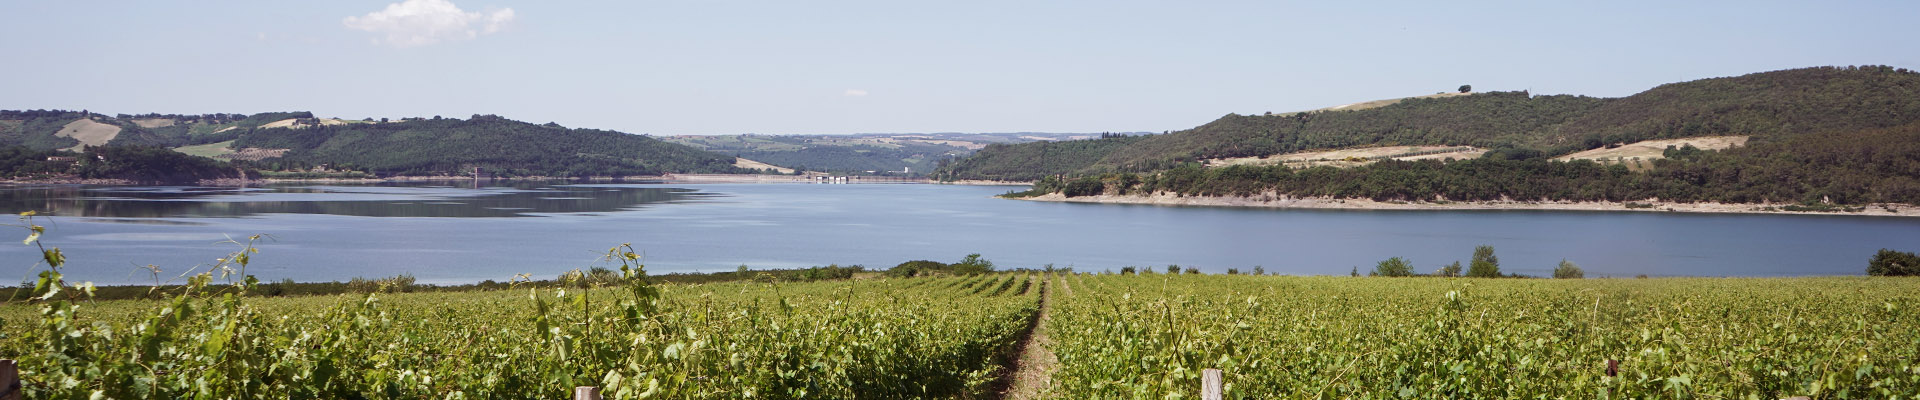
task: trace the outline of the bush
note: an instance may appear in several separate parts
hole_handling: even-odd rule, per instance
[[[1077,179],[1071,182],[1067,185],[1063,194],[1067,197],[1093,196],[1103,194],[1105,190],[1105,185],[1097,179],[1090,177]]]
[[[1462,271],[1462,267],[1460,261],[1455,261],[1450,264],[1443,266],[1437,270],[1434,275],[1445,277],[1459,277]]]
[[[1563,259],[1553,272],[1553,278],[1558,279],[1584,279],[1584,272],[1580,267],[1575,264]]]
[[[946,264],[928,260],[914,260],[899,264],[886,272],[886,275],[892,277],[912,277],[926,275],[938,271],[945,271],[950,267]]]
[[[375,279],[370,279],[359,277],[353,277],[347,285],[350,290],[357,293],[368,293],[383,292],[388,293],[411,292],[417,288],[416,279],[410,274],[402,274],[390,277]]]
[[[1408,261],[1400,257],[1392,257],[1379,263],[1371,274],[1375,276],[1392,277],[1405,277],[1413,275],[1412,267]]]
[[[1467,277],[1496,278],[1501,277],[1499,269],[1497,256],[1494,255],[1494,250],[1492,246],[1484,245],[1476,247],[1469,268]]]
[[[1868,276],[1920,276],[1920,256],[1912,252],[1901,252],[1883,248],[1870,260],[1867,272]]]
[[[1136,267],[1131,266],[1127,266],[1120,269],[1120,274],[1125,275],[1136,274],[1137,270]]]

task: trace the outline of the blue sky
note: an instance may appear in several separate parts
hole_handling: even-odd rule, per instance
[[[1156,131],[1187,129],[1228,113],[1282,112],[1446,91],[1467,83],[1479,90],[1531,90],[1537,94],[1629,95],[1663,83],[1807,66],[1881,64],[1920,69],[1920,2],[1507,2],[897,1],[841,2],[407,0],[355,1],[36,2],[0,1],[0,109],[84,109],[112,113],[184,113],[304,110],[344,118],[494,114],[527,121],[655,134],[821,134],[869,132]]]

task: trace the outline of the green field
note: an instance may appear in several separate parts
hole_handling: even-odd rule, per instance
[[[234,152],[230,147],[234,141],[229,140],[221,142],[200,145],[186,146],[172,149],[185,154],[210,158],[221,155],[231,154]]]
[[[1299,277],[1230,275],[1111,275],[1005,272],[978,276],[860,279],[807,283],[745,282],[697,285],[647,284],[614,276],[576,284],[596,289],[520,289],[443,293],[398,293],[287,298],[229,297],[221,284],[173,300],[11,304],[0,307],[0,357],[21,359],[29,398],[84,398],[96,391],[115,398],[565,398],[573,386],[601,386],[610,398],[993,398],[996,377],[1030,328],[1041,331],[1058,360],[1046,398],[1195,398],[1202,368],[1224,369],[1227,398],[1786,398],[1914,398],[1920,383],[1920,278],[1592,279],[1588,280]],[[1036,328],[1029,324],[1044,307],[1050,316]],[[1606,360],[1619,360],[1617,375],[1606,375]]]
[[[85,398],[96,390],[114,398],[565,398],[574,386],[601,386],[608,398],[891,398],[958,397],[982,391],[1037,308],[1036,276],[1009,274],[971,279],[836,282],[805,284],[640,285],[591,289],[559,289],[232,300],[221,294],[177,300],[86,303],[43,320],[36,305],[9,305],[0,311],[5,321],[0,357],[21,360],[28,398]]]
[[[1212,275],[1070,276],[1053,297],[1051,334],[1062,368],[1054,377],[1060,398],[1157,398],[1170,394],[1193,395],[1203,368],[1223,368],[1228,398],[1627,398],[1772,399],[1806,395],[1816,398],[1913,398],[1920,387],[1920,278],[1864,278],[1577,280],[1429,278],[1260,277]],[[1606,360],[1619,360],[1617,376],[1605,375]]]

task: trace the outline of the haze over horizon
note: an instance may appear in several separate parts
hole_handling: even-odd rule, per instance
[[[86,109],[109,113],[248,113],[299,109],[339,118],[501,115],[512,119],[653,134],[829,134],[875,132],[1072,132],[1181,130],[1229,113],[1283,112],[1447,91],[1468,83],[1478,91],[1508,90],[1618,97],[1672,82],[1823,65],[1920,66],[1920,27],[1905,21],[1920,12],[1920,2],[1764,2],[1551,4],[1403,2],[1369,7],[1339,3],[978,2],[958,3],[525,2],[506,0],[382,0],[302,3],[210,2],[95,5],[67,2],[0,2],[1,53],[0,109]]]

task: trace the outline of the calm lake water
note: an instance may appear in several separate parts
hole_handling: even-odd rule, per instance
[[[1867,259],[1880,247],[1920,251],[1920,219],[1848,216],[1795,216],[1526,211],[1408,211],[1282,210],[1045,203],[990,198],[1015,188],[910,184],[564,184],[518,183],[507,186],[382,185],[376,186],[289,185],[247,189],[182,187],[0,186],[0,202],[8,212],[51,211],[45,243],[62,248],[70,262],[69,278],[105,284],[152,283],[156,275],[140,266],[158,265],[162,282],[208,264],[238,247],[217,242],[259,233],[270,234],[248,272],[264,280],[329,281],[410,273],[428,284],[505,280],[524,272],[545,280],[570,269],[590,267],[605,248],[628,241],[643,251],[651,273],[730,271],[742,264],[755,268],[796,268],[832,264],[885,268],[910,259],[952,261],[977,252],[1004,268],[1052,265],[1090,271],[1178,264],[1217,273],[1233,268],[1302,275],[1344,275],[1357,266],[1363,273],[1388,256],[1407,257],[1421,273],[1470,256],[1474,245],[1495,245],[1503,271],[1545,276],[1563,258],[1581,265],[1590,276],[1778,276],[1863,274]],[[0,279],[27,279],[41,269],[32,246],[0,245]]]

